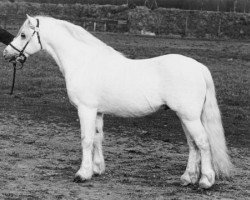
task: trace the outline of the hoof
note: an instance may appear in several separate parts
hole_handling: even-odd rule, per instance
[[[181,185],[184,186],[189,186],[187,185],[191,184],[191,182],[189,176],[185,175],[182,175],[181,178]]]
[[[199,185],[200,188],[205,189],[209,189],[214,183],[214,181],[211,177],[210,179],[205,175],[203,175],[200,180]]]
[[[93,175],[95,176],[99,176],[104,173],[105,169],[105,164],[100,164],[98,165],[94,165],[93,168]]]
[[[181,180],[181,184],[182,186],[186,186],[190,185],[190,182],[189,182],[185,180]]]
[[[198,181],[199,177],[199,173],[191,173],[189,174],[191,181],[192,184],[196,184]]]
[[[87,181],[87,179],[84,179],[78,175],[76,175],[73,181],[73,182],[78,183],[83,183]]]
[[[186,186],[190,184],[196,184],[198,182],[199,174],[200,173],[194,173],[188,172],[190,173],[185,172],[181,177],[181,184],[182,186]]]
[[[104,172],[105,171],[93,171],[93,176],[97,177],[98,176],[102,175]]]
[[[205,189],[209,189],[212,185],[208,183],[202,182],[200,182],[199,185],[200,188]]]

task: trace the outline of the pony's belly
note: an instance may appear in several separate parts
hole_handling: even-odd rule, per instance
[[[122,101],[124,102],[110,102],[106,104],[103,104],[99,105],[98,109],[98,113],[99,112],[107,114],[110,114],[123,117],[137,117],[144,116],[155,112],[164,104],[161,102],[153,103],[143,102],[135,101],[137,102],[126,102]]]
[[[115,109],[108,109],[102,108],[98,109],[98,112],[106,114],[109,114],[122,117],[139,117],[148,115],[155,112],[156,111],[161,107],[159,106],[153,109],[135,110],[131,110],[119,108]]]

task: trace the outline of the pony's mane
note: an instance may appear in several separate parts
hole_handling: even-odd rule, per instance
[[[65,20],[61,20],[50,17],[44,16],[37,16],[35,17],[43,19],[41,18],[52,20],[58,22],[70,35],[80,42],[87,44],[94,46],[93,45],[97,47],[101,47],[109,51],[112,51],[117,53],[118,54],[122,55],[122,54],[106,44],[97,38],[80,26],[74,24],[66,21]]]

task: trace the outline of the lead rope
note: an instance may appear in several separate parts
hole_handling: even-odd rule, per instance
[[[10,94],[11,96],[13,94],[15,83],[16,75],[16,71],[23,68],[23,63],[21,63],[21,67],[17,68],[17,64],[15,61],[13,64],[13,76],[11,89]]]

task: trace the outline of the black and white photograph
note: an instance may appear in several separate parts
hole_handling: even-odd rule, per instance
[[[0,192],[0,200],[180,200],[198,200],[202,199],[241,200],[250,199],[250,27],[250,0],[0,0]]]

